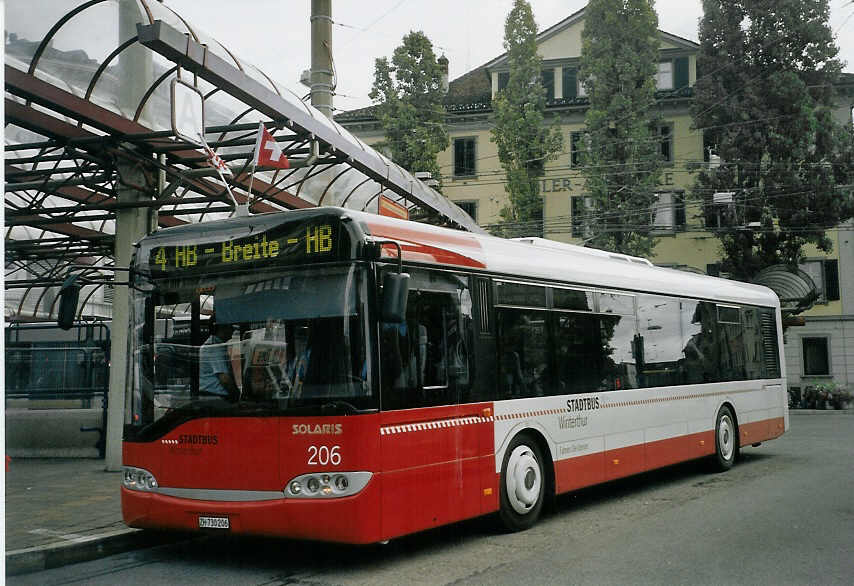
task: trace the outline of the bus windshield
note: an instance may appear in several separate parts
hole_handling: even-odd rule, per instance
[[[379,407],[372,383],[366,305],[366,270],[360,266],[350,265],[231,274],[208,274],[157,280],[142,287],[148,291],[133,291],[132,392],[129,423],[132,427],[149,425],[164,418],[185,420],[195,415],[208,415],[308,413],[312,411],[355,413]]]

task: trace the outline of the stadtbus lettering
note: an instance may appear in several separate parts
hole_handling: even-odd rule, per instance
[[[587,398],[571,398],[566,401],[567,408],[569,412],[580,411],[586,411],[599,409],[600,405],[599,401],[599,397],[589,397]]]

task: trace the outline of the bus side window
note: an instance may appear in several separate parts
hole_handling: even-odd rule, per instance
[[[683,353],[683,328],[680,319],[681,314],[680,303],[678,299],[655,296],[639,295],[638,300],[638,323],[639,333],[643,340],[643,361],[639,379],[642,387],[652,387],[676,385],[682,383]]]
[[[633,344],[636,332],[636,321],[634,316],[619,315],[600,316],[601,343],[603,348],[602,365],[602,380],[600,384],[600,390],[615,390],[632,389],[638,387],[636,359],[633,355]]]
[[[683,299],[681,312],[683,325],[683,341],[684,347],[682,352],[684,360],[683,375],[683,382],[689,384],[719,382],[719,355],[717,343],[716,309],[714,304]]]
[[[547,394],[548,380],[548,339],[546,323],[547,312],[543,311],[500,307],[496,311],[498,323],[500,384],[499,398],[512,398],[542,396]]]
[[[604,354],[599,321],[600,317],[596,315],[580,313],[555,313],[555,341],[554,348],[557,373],[555,383],[557,394],[572,393],[585,393],[599,390],[602,377]]]
[[[469,386],[469,332],[471,328],[471,301],[468,291],[468,278],[443,273],[411,270],[412,280],[408,299],[406,321],[401,324],[382,324],[381,349],[383,401],[384,408],[409,408],[458,403],[460,393]]]

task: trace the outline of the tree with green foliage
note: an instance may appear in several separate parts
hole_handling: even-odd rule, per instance
[[[749,280],[768,265],[784,263],[794,267],[802,258],[804,245],[811,242],[826,252],[833,248],[825,230],[850,217],[854,208],[850,189],[839,186],[851,182],[851,136],[832,120],[833,86],[842,68],[829,24],[828,0],[777,0],[768,3],[751,0],[703,0],[704,15],[699,26],[700,49],[697,68],[703,74],[696,83],[693,108],[694,126],[703,131],[705,144],[722,162],[700,171],[693,194],[706,203],[707,223],[714,225],[722,245],[722,269],[738,279]],[[715,193],[731,192],[733,201],[722,223],[715,214]]]
[[[387,149],[394,161],[411,172],[427,171],[441,183],[441,174],[436,160],[437,154],[448,147],[449,139],[444,123],[444,114],[442,80],[443,73],[428,37],[421,31],[413,31],[403,37],[403,43],[395,49],[390,62],[384,57],[375,60],[375,78],[370,97],[375,103],[375,113],[385,132],[385,141],[376,146]]]
[[[501,210],[503,224],[497,231],[506,236],[543,235],[543,203],[539,188],[539,179],[545,174],[545,162],[556,159],[562,148],[562,136],[558,127],[545,125],[546,94],[541,75],[542,60],[537,53],[537,29],[530,4],[524,0],[516,0],[506,19],[504,44],[509,66],[509,81],[493,100],[493,116],[492,141],[496,143],[500,162],[506,174],[505,188],[510,203]]]
[[[652,231],[652,211],[663,164],[660,142],[660,116],[656,107],[655,85],[659,56],[658,20],[651,0],[591,0],[586,8],[579,76],[587,92],[590,104],[585,119],[585,144],[581,152],[581,169],[590,203],[584,213],[583,222],[591,235],[588,239],[591,246],[620,253],[642,256],[650,255],[654,242]]]

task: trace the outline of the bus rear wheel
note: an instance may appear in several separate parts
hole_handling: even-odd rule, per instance
[[[513,438],[506,451],[502,468],[500,487],[500,503],[499,516],[505,528],[511,531],[521,531],[529,528],[537,521],[543,506],[546,478],[544,474],[542,454],[536,442],[526,435],[520,434]]]
[[[721,472],[729,470],[733,465],[736,459],[738,450],[738,441],[737,428],[733,414],[731,409],[725,405],[720,408],[717,415],[715,429],[715,455],[712,461],[714,470]]]

